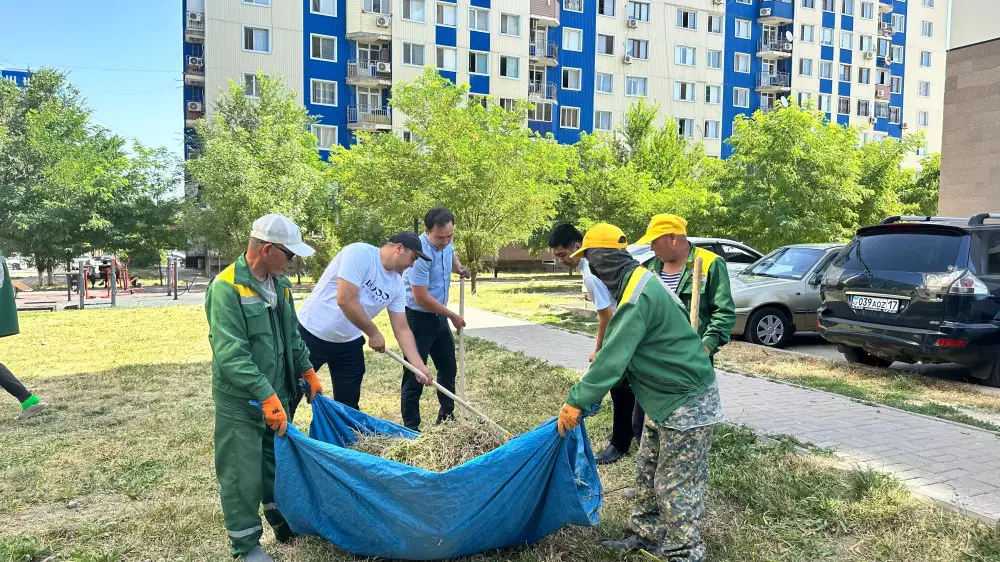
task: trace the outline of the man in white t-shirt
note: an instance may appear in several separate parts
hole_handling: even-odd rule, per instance
[[[308,347],[313,368],[317,370],[325,363],[330,369],[335,400],[355,409],[359,409],[360,391],[365,368],[363,348],[367,334],[369,346],[376,351],[385,352],[385,339],[372,320],[382,309],[387,309],[393,333],[407,360],[425,375],[418,382],[430,386],[433,377],[419,354],[405,315],[406,293],[401,274],[413,265],[416,259],[430,260],[423,251],[419,238],[414,233],[404,231],[394,236],[381,248],[363,243],[350,244],[341,250],[326,269],[312,292],[305,300],[298,314],[300,334]]]

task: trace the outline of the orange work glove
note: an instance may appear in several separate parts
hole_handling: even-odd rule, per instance
[[[566,431],[575,429],[579,424],[579,418],[581,414],[581,410],[568,404],[564,404],[561,409],[558,419],[558,432],[561,437],[565,436]]]
[[[309,385],[308,393],[306,397],[308,403],[311,403],[316,394],[322,394],[323,390],[322,386],[314,369],[310,369],[302,375],[302,379]]]
[[[275,393],[261,403],[266,424],[280,436],[285,434],[287,427],[287,417],[281,402],[276,393]]]
[[[707,353],[710,355],[712,354],[711,350],[706,344],[704,347]]]

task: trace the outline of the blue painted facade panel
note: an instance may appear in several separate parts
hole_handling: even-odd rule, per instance
[[[915,61],[908,61],[905,55],[902,61],[894,61],[891,67],[892,76],[899,76],[901,79],[900,93],[890,95],[890,107],[898,107],[900,112],[900,123],[892,124],[887,122],[886,126],[886,130],[890,136],[897,137],[902,137],[903,131],[901,126],[904,107],[905,79],[906,68],[908,64],[919,65],[920,63],[919,59]],[[907,41],[907,35],[905,26],[903,32],[894,33],[892,39],[892,45],[904,45],[904,52]],[[893,13],[903,14],[908,20],[907,11],[908,2],[904,1],[896,0],[893,5]],[[892,16],[887,14],[885,19],[891,22]],[[944,61],[936,61],[936,64],[944,64]]]
[[[725,34],[723,99],[722,138],[725,139],[732,135],[733,121],[738,114],[750,115],[759,106],[760,96],[755,90],[755,77],[760,71],[760,60],[756,55],[756,43],[760,36],[761,27],[755,20],[759,13],[756,6],[732,2],[728,2],[726,11]],[[735,37],[736,19],[750,20],[752,32],[750,39]],[[744,88],[749,90],[749,108],[734,107],[734,92],[735,88]],[[737,52],[750,55],[750,73],[735,72],[735,61]],[[728,157],[732,151],[731,147],[723,141],[721,151],[722,158]]]
[[[583,13],[572,12],[563,10],[560,15],[560,27],[550,28],[549,39],[558,45],[559,64],[546,72],[546,80],[556,85],[558,103],[552,106],[552,120],[548,129],[560,143],[573,143],[578,140],[581,131],[592,131],[595,105],[595,72],[596,42],[597,0],[585,0]],[[567,27],[582,30],[582,51],[567,51],[563,50],[562,29]],[[564,68],[577,68],[581,70],[581,91],[567,90],[562,87],[562,74]],[[579,129],[565,128],[561,126],[560,110],[562,106],[579,108]],[[615,76],[615,92],[625,92],[624,74]],[[613,115],[614,123],[621,123],[625,115]],[[624,56],[623,45],[618,44],[615,49],[623,49],[615,55]]]
[[[455,47],[457,46],[457,29],[453,27],[437,25],[435,28],[435,40],[437,45]]]
[[[490,93],[490,77],[483,75],[470,75],[470,92],[473,93],[485,95]]]
[[[470,31],[470,49],[478,51],[490,51],[490,34],[485,32],[475,31]]]
[[[344,15],[347,9],[345,0],[337,0],[337,17],[310,13],[310,0],[301,0],[303,9],[303,101],[309,113],[317,117],[317,124],[337,126],[338,144],[346,146],[350,144],[353,136],[347,126],[347,106],[356,103],[354,89],[346,84],[348,60],[355,58],[355,43],[346,40],[346,23]],[[337,49],[335,61],[318,60],[311,58],[311,34],[330,36],[336,37]],[[311,96],[313,79],[337,82],[337,106],[313,104]]]

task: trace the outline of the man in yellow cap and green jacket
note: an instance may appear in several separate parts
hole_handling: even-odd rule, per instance
[[[578,253],[584,254],[593,273],[605,284],[618,304],[606,332],[604,344],[585,375],[571,390],[557,420],[560,435],[577,427],[581,413],[596,404],[626,376],[637,400],[646,413],[637,461],[637,505],[628,523],[634,534],[620,541],[605,541],[602,546],[624,552],[644,551],[662,560],[701,562],[706,550],[700,535],[700,524],[705,512],[703,503],[707,485],[707,469],[712,437],[712,425],[723,421],[723,412],[714,370],[701,338],[691,328],[686,310],[676,295],[662,284],[658,277],[637,263],[625,249],[628,243],[620,228],[602,223],[589,230]]]

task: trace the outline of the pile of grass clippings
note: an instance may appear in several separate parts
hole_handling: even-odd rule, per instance
[[[431,426],[415,439],[357,433],[357,441],[353,448],[359,451],[433,471],[440,472],[446,471],[461,465],[468,461],[491,451],[505,444],[506,440],[494,429],[483,423],[474,420],[456,419]]]

